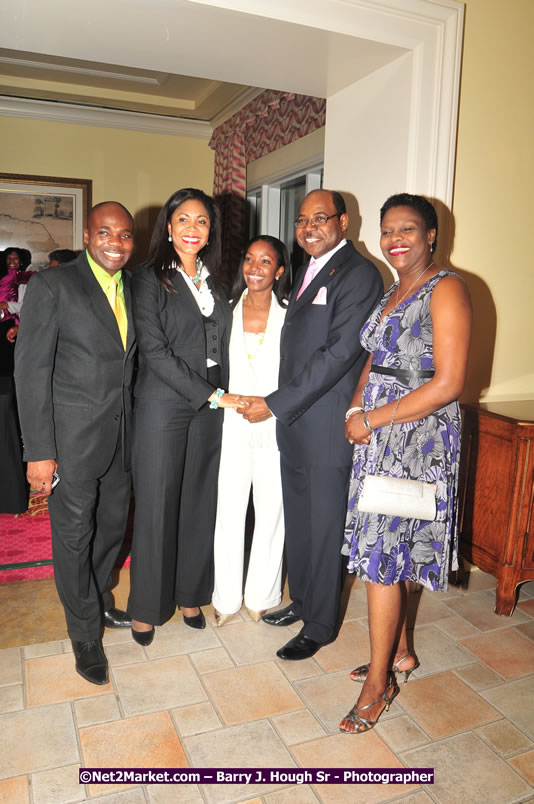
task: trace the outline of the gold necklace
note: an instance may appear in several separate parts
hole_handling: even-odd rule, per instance
[[[433,264],[433,260],[416,278],[410,287],[403,295],[399,301],[400,279],[397,289],[395,307],[399,306],[400,303],[405,299],[408,294],[419,280],[424,274]]]
[[[250,360],[256,357],[260,348],[262,345],[264,340],[265,332],[259,333],[260,335],[260,339],[259,339],[257,347],[253,354],[247,352],[247,358]],[[257,333],[248,333],[249,335],[254,334],[259,334]]]
[[[254,354],[247,353],[247,358],[250,360],[256,357],[257,354],[264,341],[265,334],[267,327],[269,318],[270,310],[270,306],[268,311],[267,318],[265,324],[265,328],[263,332],[259,333],[260,335],[259,342]],[[243,304],[248,297],[248,293],[246,290],[243,296]],[[248,333],[251,334],[259,334],[257,333]]]

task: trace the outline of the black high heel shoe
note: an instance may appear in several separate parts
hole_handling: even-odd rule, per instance
[[[151,644],[154,638],[155,632],[154,626],[148,631],[136,631],[132,626],[131,630],[132,636],[135,642],[141,646],[146,647]]]
[[[199,614],[192,616],[187,616],[182,612],[183,619],[185,624],[191,628],[200,629],[204,629],[206,626],[206,621],[204,615],[202,611],[199,606]]]

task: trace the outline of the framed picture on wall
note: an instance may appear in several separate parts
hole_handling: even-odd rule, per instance
[[[48,267],[48,252],[59,249],[83,250],[83,231],[86,224],[88,211],[91,207],[92,181],[88,179],[77,179],[0,173],[0,251],[12,246],[27,249],[32,253],[32,270],[39,270]]]

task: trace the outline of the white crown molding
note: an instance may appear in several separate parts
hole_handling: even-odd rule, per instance
[[[80,75],[102,78],[142,83],[153,85],[161,85],[169,75],[165,73],[160,74],[157,78],[134,74],[113,72],[109,71],[63,64],[18,58],[0,56],[0,64],[8,64],[26,68],[57,71]]]
[[[309,0],[304,4],[289,3],[285,0],[187,0],[192,5],[212,7],[230,12],[259,16],[288,23],[340,33],[360,39],[384,43],[405,49],[405,54],[399,57],[412,59],[412,86],[405,89],[410,105],[410,117],[406,171],[406,189],[441,199],[447,206],[452,204],[453,193],[464,10],[464,4],[455,0]],[[326,127],[328,132],[328,106]]]
[[[406,166],[406,188],[408,192],[421,193],[433,199],[440,199],[447,207],[452,208],[454,187],[456,151],[464,14],[464,6],[452,0],[428,0],[423,26],[418,26],[419,41],[412,51],[412,80],[408,150]],[[449,242],[450,217],[446,216],[440,225],[440,241]],[[421,11],[418,0],[413,0],[413,11]]]
[[[250,87],[245,90],[236,98],[211,119],[210,123],[213,129],[216,128],[242,109],[249,103],[261,94],[265,90],[254,87]]]
[[[465,6],[458,8],[455,3],[454,13],[449,13],[444,22],[440,39],[440,68],[436,84],[439,88],[438,108],[435,114],[437,132],[435,141],[434,170],[432,181],[433,186],[441,191],[436,196],[445,200],[452,207],[454,184],[460,86]]]
[[[286,165],[280,169],[262,175],[255,180],[250,186],[247,183],[247,192],[251,192],[261,188],[264,185],[274,186],[279,185],[283,182],[289,181],[300,176],[304,173],[320,173],[323,168],[324,157],[324,153],[317,153],[299,160],[292,161],[290,172]]]
[[[193,5],[205,6],[232,12],[274,19],[287,23],[330,31],[379,42],[386,43],[411,50],[415,46],[418,36],[413,27],[414,23],[432,24],[447,17],[451,10],[456,10],[463,4],[461,0],[307,0],[306,4],[279,0],[186,0]]]
[[[161,134],[206,139],[211,137],[213,129],[209,122],[151,114],[56,102],[0,96],[0,116],[9,117],[18,117],[56,122],[140,131],[155,134]]]

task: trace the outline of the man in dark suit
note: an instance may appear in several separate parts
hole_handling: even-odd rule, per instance
[[[281,338],[281,357],[278,390],[264,398],[250,397],[243,414],[250,422],[260,421],[272,414],[277,418],[277,438],[280,451],[286,535],[285,543],[291,604],[285,608],[264,615],[263,620],[270,625],[285,626],[303,620],[300,633],[277,652],[279,658],[293,660],[308,658],[337,636],[343,570],[341,552],[352,450],[344,435],[345,415],[367,356],[360,344],[359,331],[382,294],[383,284],[376,267],[358,253],[345,237],[348,221],[344,199],[339,193],[318,189],[305,196],[296,223],[297,241],[312,259],[298,275],[290,299]]]
[[[49,496],[55,581],[65,614],[78,672],[91,683],[104,684],[108,682],[108,665],[102,646],[102,627],[130,627],[129,615],[113,607],[111,575],[124,536],[130,497],[129,438],[131,415],[131,390],[135,345],[131,308],[130,278],[123,269],[133,251],[133,221],[129,212],[118,202],[104,202],[92,208],[84,235],[85,250],[74,261],[34,274],[27,288],[16,349],[15,374],[19,412],[29,484]],[[61,479],[52,492],[55,471]]]

